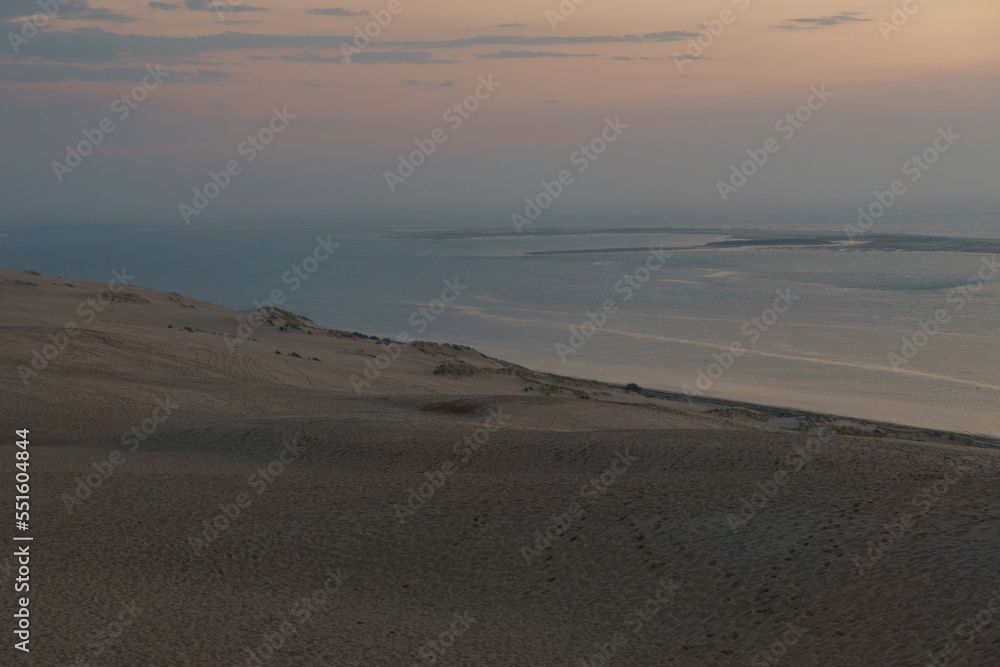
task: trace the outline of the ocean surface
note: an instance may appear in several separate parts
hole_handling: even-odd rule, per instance
[[[124,267],[138,286],[174,292],[237,309],[249,309],[279,288],[288,297],[284,307],[328,327],[392,337],[405,332],[418,339],[468,344],[489,355],[562,374],[678,391],[688,388],[706,395],[939,429],[1000,436],[1000,276],[990,275],[986,254],[932,252],[866,252],[803,250],[678,250],[658,259],[648,252],[545,255],[524,255],[535,251],[595,248],[694,246],[720,237],[714,234],[585,234],[539,237],[414,240],[385,238],[377,231],[47,230],[10,230],[0,246],[0,266],[104,283]],[[317,237],[339,245],[329,258],[293,272],[317,248]],[[445,289],[447,280],[460,294],[449,306],[422,314]],[[971,226],[972,235],[997,237],[997,232]]]

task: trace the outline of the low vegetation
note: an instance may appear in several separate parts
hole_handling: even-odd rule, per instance
[[[493,374],[510,375],[513,371],[507,368],[490,368],[474,366],[463,362],[446,362],[437,366],[434,371],[434,375],[440,375],[466,377],[482,374]]]
[[[749,410],[741,408],[721,408],[707,411],[707,414],[713,414],[730,419],[743,418],[761,422],[766,422],[770,420],[772,416]]]

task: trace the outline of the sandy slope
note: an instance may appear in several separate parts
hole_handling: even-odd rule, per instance
[[[31,428],[33,642],[28,657],[2,646],[3,664],[70,665],[597,665],[605,658],[619,665],[921,665],[954,641],[954,665],[995,665],[1000,645],[1000,507],[998,451],[949,445],[839,436],[817,438],[756,423],[723,419],[601,385],[544,376],[491,360],[470,349],[426,344],[397,348],[276,315],[233,351],[223,334],[237,335],[238,313],[183,297],[132,288],[120,292],[89,322],[86,302],[105,286],[0,270],[0,353],[5,380],[0,386],[3,498],[12,496],[14,428]],[[350,378],[397,352],[375,381],[356,392]],[[0,555],[0,579],[10,591],[11,558]],[[760,507],[729,526],[755,493]],[[25,376],[35,351],[53,358]],[[959,625],[982,610],[978,624]],[[62,340],[70,321],[81,327]]]

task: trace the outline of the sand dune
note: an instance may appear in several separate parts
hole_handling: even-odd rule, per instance
[[[631,394],[613,386],[532,372],[457,345],[395,344],[329,330],[282,311],[241,332],[249,315],[176,295],[129,287],[101,295],[101,285],[0,270],[0,355],[7,375],[0,391],[4,470],[12,470],[14,429],[31,430],[33,649],[17,663],[45,665],[786,665],[805,666],[924,665],[950,647],[952,664],[995,666],[1000,647],[998,450],[941,438],[936,442],[796,432],[732,412],[727,419],[700,406]],[[0,577],[7,587],[15,575],[10,556],[0,557]]]

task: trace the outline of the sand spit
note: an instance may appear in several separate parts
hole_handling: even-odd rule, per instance
[[[56,665],[749,665],[832,666],[932,664],[995,665],[1000,649],[1000,454],[992,445],[942,434],[718,401],[693,405],[669,395],[627,393],[610,385],[541,374],[456,346],[420,343],[408,347],[327,329],[281,310],[260,319],[173,294],[0,270],[0,348],[5,376],[0,392],[4,480],[13,473],[13,430],[30,428],[32,489],[32,652],[25,655],[3,647],[19,664]],[[16,574],[12,555],[0,555],[0,579],[7,590]]]
[[[858,251],[956,252],[995,254],[1000,251],[1000,239],[870,232],[853,225],[845,225],[843,232],[824,232],[808,230],[787,230],[675,227],[601,228],[536,229],[517,231],[509,229],[480,229],[395,230],[383,233],[386,238],[415,240],[440,240],[505,238],[519,236],[546,237],[643,234],[666,234],[722,237],[702,244],[658,248],[670,252],[714,250],[776,250],[780,249]],[[557,249],[522,253],[528,255],[635,253],[649,252],[648,245],[630,247]]]

